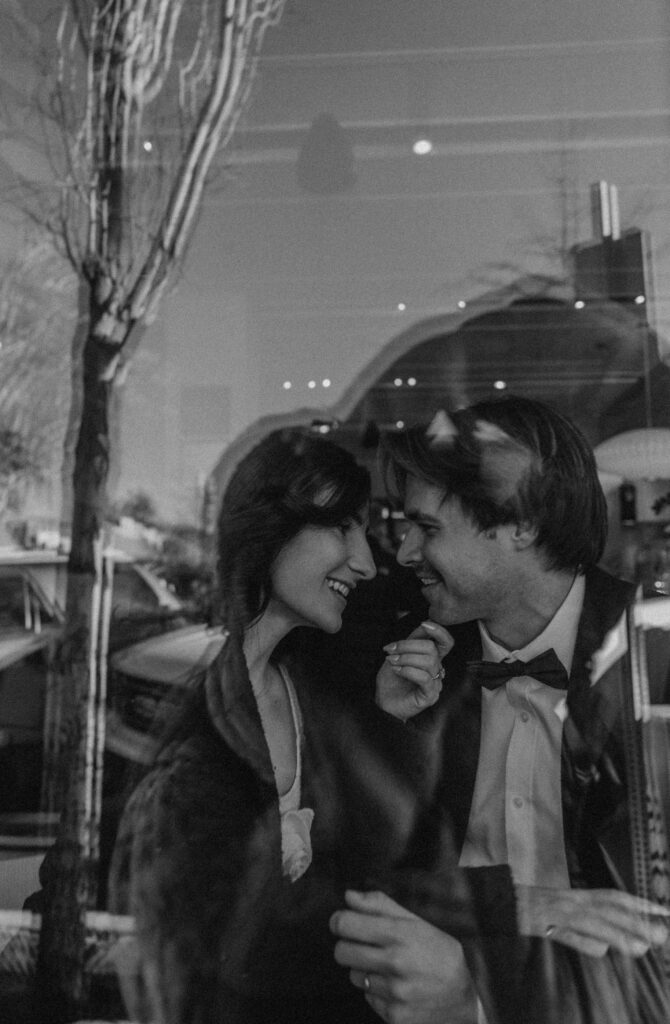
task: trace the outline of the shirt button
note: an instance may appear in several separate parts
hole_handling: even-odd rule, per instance
[[[517,796],[513,798],[513,803],[514,807],[518,808],[522,808],[524,803],[523,799],[522,798]]]
[[[529,721],[529,715],[527,712],[523,711],[520,715],[521,721],[525,723]]]

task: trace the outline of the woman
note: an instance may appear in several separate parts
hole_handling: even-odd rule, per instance
[[[404,779],[386,776],[383,761],[336,695],[326,696],[296,641],[301,626],[337,633],[349,595],[358,584],[375,576],[375,567],[365,536],[370,477],[347,452],[327,441],[294,430],[272,433],[240,463],[226,491],[218,520],[218,560],[224,640],[219,654],[194,689],[190,703],[170,730],[155,764],[130,799],[121,824],[111,872],[111,909],[136,916],[139,960],[126,988],[132,1018],[167,1024],[346,1021],[350,1024],[377,1019],[334,959],[327,919],[341,903],[346,885],[364,884],[370,871],[392,868],[406,859],[415,833],[418,806]],[[407,678],[438,675],[440,651],[427,638],[403,661]]]

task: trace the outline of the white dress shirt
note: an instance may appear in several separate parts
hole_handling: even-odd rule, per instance
[[[481,739],[475,786],[466,836],[460,860],[461,866],[481,866],[508,863],[516,884],[570,888],[564,841],[561,790],[561,748],[563,723],[567,713],[565,693],[527,676],[517,676],[492,691],[482,687]],[[480,622],[482,657],[488,661],[528,661],[552,647],[569,675],[584,596],[584,576],[577,576],[566,598],[543,632],[522,649],[510,651],[494,641]]]

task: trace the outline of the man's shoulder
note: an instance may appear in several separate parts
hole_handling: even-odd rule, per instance
[[[592,567],[585,572],[585,587],[584,610],[588,615],[601,623],[601,628],[607,631],[615,625],[625,608],[634,601],[637,588],[636,584],[614,576],[604,570],[597,567]]]
[[[623,604],[628,603],[633,600],[637,588],[637,584],[616,576],[597,566],[592,566],[585,571],[586,591],[596,593],[606,596],[612,601],[618,601]]]

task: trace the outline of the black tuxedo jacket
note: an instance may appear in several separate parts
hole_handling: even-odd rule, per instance
[[[594,568],[586,573],[586,587],[567,692],[568,715],[563,730],[561,760],[562,806],[567,861],[572,888],[617,888],[635,892],[622,721],[625,664],[621,659],[591,683],[592,658],[634,597],[635,587]],[[670,1018],[670,996],[656,952],[636,960],[611,952],[602,959],[581,956],[550,940],[499,939],[494,933],[486,937],[486,911],[484,902],[483,955],[473,966],[491,999],[486,1010],[495,1019],[541,1024],[662,1024]],[[479,629],[474,621],[449,628],[456,643],[444,660],[445,686],[438,704],[409,722],[407,726],[423,734],[427,751],[439,749],[441,772],[435,800],[442,810],[447,809],[453,825],[455,846],[460,850],[464,842],[474,790],[481,735],[481,693],[468,672],[467,662],[482,658]],[[511,883],[500,874],[495,884],[488,887],[487,900]],[[499,869],[481,868],[480,880]],[[495,919],[495,903],[490,903],[488,918]]]
[[[614,578],[595,568],[586,573],[586,587],[567,692],[568,715],[563,732],[561,765],[564,830],[568,868],[573,887],[611,887],[633,889],[629,823],[626,804],[626,780],[622,734],[622,662],[616,663],[592,686],[590,675],[593,654],[601,647],[608,632],[615,627],[634,594],[634,586]],[[417,722],[419,729],[440,729],[443,761],[441,799],[449,809],[459,850],[465,837],[473,795],[480,745],[481,715],[481,693],[468,678],[467,661],[481,658],[481,643],[477,624],[473,622],[451,628],[456,644],[444,660],[445,682],[443,706],[432,711],[432,721]]]

